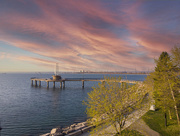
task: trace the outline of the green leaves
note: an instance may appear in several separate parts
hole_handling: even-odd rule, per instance
[[[86,103],[87,107],[87,114],[93,121],[94,119],[93,124],[96,125],[96,129],[103,128],[107,127],[107,125],[111,125],[114,126],[116,131],[120,133],[123,127],[124,127],[124,123],[129,114],[134,110],[138,108],[140,108],[143,103],[144,97],[147,92],[144,88],[142,84],[131,85],[127,83],[121,81],[121,78],[112,77],[110,78],[106,77],[104,81],[97,86],[93,88],[93,91],[88,94],[88,98]]]
[[[179,121],[178,113],[176,104],[177,105],[179,103],[180,99],[180,94],[178,91],[180,88],[180,80],[179,75],[180,69],[179,65],[180,55],[180,48],[176,47],[175,46],[172,50],[172,54],[171,56],[166,52],[162,52],[159,58],[160,59],[155,60],[156,65],[155,69],[156,70],[147,77],[148,81],[144,81],[148,84],[150,84],[152,85],[151,89],[154,90],[154,97],[156,105],[157,108],[161,108],[163,111],[164,112],[168,112],[166,111],[173,109],[171,108],[175,108],[177,116],[177,120]]]

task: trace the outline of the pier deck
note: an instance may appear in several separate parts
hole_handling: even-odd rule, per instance
[[[60,88],[63,88],[61,87],[65,88],[65,82],[68,81],[82,81],[82,88],[84,88],[84,82],[87,81],[97,81],[101,82],[105,81],[104,79],[96,78],[67,78],[56,80],[54,80],[50,78],[31,78],[31,84],[33,87],[33,81],[35,82],[35,86],[38,86],[37,82],[39,82],[39,86],[41,86],[41,81],[43,81],[47,82],[47,88],[49,88],[49,82],[53,82],[53,86],[55,89],[55,82],[60,82]],[[121,80],[120,83],[127,82],[125,83],[130,83],[134,84],[138,82],[143,82],[141,81],[127,80]]]

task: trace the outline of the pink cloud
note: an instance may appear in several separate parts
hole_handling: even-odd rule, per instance
[[[163,51],[169,51],[173,45],[179,42],[179,33],[165,29],[155,27],[155,22],[159,25],[163,22],[156,22],[153,16],[144,16],[147,14],[143,14],[141,9],[144,3],[142,1],[130,3],[125,6],[121,2],[113,12],[113,8],[107,8],[108,4],[103,3],[99,1],[57,1],[59,0],[49,1],[40,0],[38,1],[32,1],[38,10],[38,15],[30,13],[18,12],[21,9],[14,9],[12,13],[8,9],[5,14],[0,13],[0,40],[7,42],[12,45],[49,58],[55,60],[51,62],[44,59],[29,57],[18,57],[19,60],[34,62],[37,64],[44,64],[51,65],[57,62],[62,66],[62,69],[77,70],[85,69],[89,70],[93,69],[106,70],[106,69],[119,71],[126,69],[134,69],[135,66],[140,70],[146,69],[153,66],[153,59],[159,55]],[[23,2],[23,6],[28,7],[29,3]],[[163,11],[157,14],[162,15]]]
[[[6,53],[4,52],[0,52],[0,59],[4,59],[6,57]]]
[[[167,51],[169,52],[174,45],[180,42],[179,38],[180,34],[176,32],[172,29],[167,29],[167,24],[169,24],[165,22],[169,22],[169,16],[173,16],[175,15],[171,15],[171,12],[167,12],[167,9],[158,9],[158,12],[154,14],[150,14],[151,16],[144,16],[140,9],[144,3],[142,2],[140,2],[135,5],[127,9],[127,14],[129,21],[126,25],[128,29],[131,34],[131,39],[132,39],[137,42],[140,46],[144,47],[142,51],[146,52],[148,57],[153,58],[159,56],[159,54],[163,51]],[[162,17],[164,21],[162,21],[161,17]],[[164,25],[165,25],[165,27],[161,27]]]

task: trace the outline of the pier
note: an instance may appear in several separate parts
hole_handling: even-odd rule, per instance
[[[41,86],[41,82],[43,81],[47,83],[47,88],[49,88],[49,83],[53,82],[51,83],[53,83],[53,88],[55,88],[55,83],[58,82],[60,83],[60,88],[65,88],[65,82],[68,81],[81,81],[82,83],[82,88],[84,88],[84,82],[87,81],[100,81],[101,82],[105,80],[101,79],[89,78],[68,78],[55,80],[53,79],[39,78],[31,78],[31,85],[33,86],[34,84],[35,87],[39,86],[40,87]]]
[[[85,85],[84,84],[85,80],[86,82],[89,81],[97,81],[101,82],[105,81],[104,79],[96,78],[68,78],[60,79],[52,78],[54,79],[40,78],[31,78],[31,85],[36,87],[40,86],[38,87],[41,87],[41,82],[43,81],[47,83],[47,88],[49,88],[49,83],[53,82],[51,83],[53,83],[53,88],[55,88],[55,83],[58,82],[59,82],[60,86],[60,88],[65,88],[65,82],[70,81],[81,81],[82,83],[82,87],[83,89]],[[125,83],[123,82],[135,84],[136,83],[142,82],[143,81],[139,81],[125,80],[121,80],[120,83]]]

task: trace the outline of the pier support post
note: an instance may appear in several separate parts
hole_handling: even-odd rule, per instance
[[[84,80],[82,80],[82,88],[84,88]]]
[[[37,80],[35,80],[35,87],[37,87]]]
[[[31,86],[33,86],[33,80],[31,80]]]
[[[39,87],[41,87],[41,81],[39,79]]]
[[[55,88],[55,81],[53,81],[53,88]]]
[[[62,88],[62,80],[60,83],[60,88]]]
[[[47,81],[47,88],[49,88],[49,81]]]
[[[63,81],[63,88],[65,88],[65,81]]]

